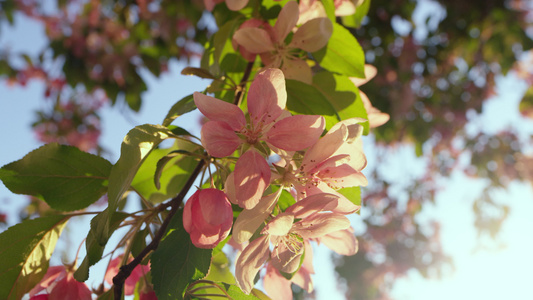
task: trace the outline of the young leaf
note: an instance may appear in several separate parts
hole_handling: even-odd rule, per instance
[[[330,71],[346,75],[346,76],[364,78],[364,64],[365,60],[364,53],[361,47],[354,36],[346,29],[341,25],[334,23],[333,26],[333,32],[327,46],[318,51],[313,53],[313,55],[319,64],[324,68]]]
[[[286,80],[287,98],[287,106],[288,110],[295,114],[318,115],[322,115],[326,120],[326,129],[329,129],[341,119],[333,107],[320,91],[319,91],[314,87],[302,82],[295,80]]]
[[[335,109],[342,120],[357,117],[365,119],[368,119],[366,110],[359,94],[359,90],[347,76],[332,73],[330,72],[324,71],[317,74],[313,77],[313,84],[329,101]],[[363,123],[364,133],[368,135],[369,129],[369,122]]]
[[[55,247],[57,241],[69,217],[62,214],[25,221],[12,227],[0,234],[0,253],[2,257],[0,260],[0,299],[11,299],[18,300],[41,280],[45,274],[48,268],[49,260]]]
[[[181,99],[172,106],[162,123],[162,125],[168,127],[175,119],[184,114],[192,111],[197,108],[196,107],[193,100],[193,94],[186,96]]]
[[[0,178],[8,189],[14,193],[31,195],[41,198],[54,209],[65,211],[71,211],[85,208],[100,198],[107,190],[107,181],[112,165],[105,159],[89,153],[82,151],[75,147],[52,143],[43,146],[29,153],[21,159],[4,166],[0,169]]]
[[[197,248],[193,245],[187,232],[183,229],[182,218],[181,216],[176,215],[169,225],[169,232],[151,256],[151,266],[152,282],[157,296],[159,300],[174,299],[183,299],[184,292],[188,284],[197,280],[205,277],[209,269],[212,253],[212,249],[201,249]]]

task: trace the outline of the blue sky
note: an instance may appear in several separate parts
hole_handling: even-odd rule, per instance
[[[475,251],[478,240],[473,225],[472,203],[483,187],[484,181],[470,179],[459,173],[454,173],[450,179],[441,182],[444,188],[439,194],[435,205],[427,205],[418,221],[422,223],[435,219],[441,222],[441,236],[444,250],[454,258],[455,270],[447,270],[443,279],[424,279],[415,271],[396,283],[392,293],[395,299],[403,300],[432,299],[523,299],[532,293],[529,288],[530,271],[533,267],[533,259],[529,252],[533,245],[533,238],[527,229],[533,228],[533,218],[529,217],[533,209],[533,193],[529,184],[513,183],[507,192],[497,193],[497,200],[513,203],[508,220],[503,226],[499,241],[506,246],[502,249],[489,251],[483,250]],[[102,145],[113,154],[108,158],[113,162],[117,159],[122,139],[129,130],[137,125],[146,123],[159,124],[173,103],[188,94],[204,89],[208,82],[197,78],[180,75],[181,64],[171,63],[169,72],[157,79],[147,73],[143,75],[149,86],[141,113],[134,114],[121,107],[105,108],[102,114],[103,128]],[[42,99],[44,88],[41,83],[33,81],[26,87],[8,87],[0,81],[0,140],[4,143],[0,155],[0,166],[19,159],[24,155],[39,146],[30,127],[34,117],[34,111],[47,105]],[[532,123],[522,118],[518,112],[518,103],[526,86],[511,75],[498,80],[498,96],[488,101],[483,115],[473,115],[467,130],[473,132],[481,131],[493,133],[511,126],[520,128],[524,137],[528,137],[533,131]],[[23,51],[33,53],[45,46],[42,28],[32,21],[17,19],[18,27],[12,28],[3,23],[0,27],[0,49],[16,52]],[[342,292],[338,291],[332,267],[328,259],[330,252],[323,246],[316,251],[319,261],[316,267],[315,281],[318,299],[342,299]],[[25,205],[25,197],[11,194],[4,186],[0,184],[0,210],[11,209]],[[414,157],[401,149],[390,157],[390,164],[397,170],[406,170],[414,163],[421,163]],[[178,125],[197,132],[197,117],[184,117]],[[77,222],[81,228],[66,233],[73,238],[85,235],[88,229],[86,219]],[[372,147],[366,146],[370,166],[373,162]],[[63,241],[62,248],[77,248],[77,241],[70,245]],[[65,255],[71,259],[74,254],[67,251]],[[391,176],[405,176],[398,171]],[[60,256],[55,258],[56,262],[62,260]],[[355,219],[353,225],[360,223]],[[366,139],[368,146],[371,139]]]

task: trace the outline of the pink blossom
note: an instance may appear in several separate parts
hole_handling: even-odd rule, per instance
[[[279,178],[285,186],[294,187],[297,193],[295,198],[300,199],[318,193],[328,193],[337,195],[339,199],[338,206],[333,211],[339,213],[349,214],[357,211],[359,207],[350,202],[347,198],[335,191],[342,188],[367,185],[367,178],[360,172],[366,165],[366,158],[363,152],[361,140],[362,127],[359,123],[365,121],[359,118],[355,118],[342,121],[333,126],[329,132],[308,149],[301,160],[301,164],[297,165],[293,162],[286,163],[286,171]]]
[[[316,18],[327,17],[325,9],[321,1],[317,0],[300,0],[299,7],[300,17],[297,24],[302,24],[308,21]],[[335,16],[346,16],[353,15],[356,10],[356,6],[360,6],[360,3],[355,3],[351,0],[334,0],[335,10]]]
[[[299,18],[299,11],[298,4],[294,1],[289,1],[282,9],[272,30],[267,30],[256,27],[243,27],[237,30],[233,37],[234,41],[243,47],[249,52],[253,54],[259,54],[264,64],[269,68],[281,68],[286,78],[302,81],[310,84],[312,80],[312,75],[311,70],[305,59],[301,58],[299,49],[309,52],[314,52],[319,50],[326,45],[332,33],[333,27],[331,21],[327,18],[315,18],[305,23],[294,32],[290,44],[285,42],[286,38],[296,25]]]
[[[139,265],[134,268],[129,277],[125,280],[124,285],[124,295],[134,295],[135,287],[140,278],[146,275],[150,271],[150,267],[148,263],[148,265]],[[121,255],[110,261],[109,265],[104,277],[107,283],[113,285],[113,277],[117,275],[121,266],[121,263],[123,259],[123,255]],[[130,257],[129,261],[133,260]]]
[[[57,266],[53,267],[50,267],[43,278],[29,293],[31,299],[36,300],[52,299],[65,300],[73,299],[86,300],[92,300],[91,292],[85,283],[79,282],[75,280],[71,271],[66,269],[65,266]],[[43,291],[46,293],[37,295]],[[46,295],[48,296],[41,296]]]
[[[218,243],[226,238],[229,234],[233,220],[233,214],[232,207],[223,191],[211,188],[196,191],[188,200],[185,205],[183,213],[183,224],[185,229],[190,235],[192,243],[199,248],[214,248]]]
[[[302,150],[312,145],[321,135],[325,125],[323,116],[304,115],[290,116],[285,109],[287,98],[284,74],[278,69],[266,69],[258,74],[250,86],[247,99],[248,111],[251,120],[247,122],[243,111],[237,106],[215,98],[199,93],[194,93],[194,101],[199,110],[210,120],[203,125],[201,132],[202,144],[210,155],[216,157],[223,157],[231,155],[240,145],[245,144],[253,146],[262,141],[277,148],[289,151],[295,151]]]
[[[326,194],[317,194],[302,200],[291,206],[285,211],[268,222],[261,232],[261,236],[252,241],[243,251],[238,258],[236,263],[235,276],[237,284],[245,293],[249,293],[253,287],[253,280],[265,261],[270,257],[270,264],[281,272],[292,274],[299,269],[301,258],[304,253],[304,240],[318,238],[336,231],[349,228],[350,222],[346,217],[340,214],[325,211],[329,211],[337,206],[338,197]],[[270,242],[273,246],[273,250],[268,249]]]

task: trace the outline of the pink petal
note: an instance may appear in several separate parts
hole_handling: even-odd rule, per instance
[[[227,196],[231,203],[238,205],[238,203],[236,199],[236,195],[234,179],[234,172],[233,172],[229,174],[226,180],[224,189]]]
[[[330,131],[325,135],[321,138],[310,148],[307,151],[304,155],[302,162],[303,171],[308,172],[314,168],[320,163],[331,157],[344,143],[348,133],[346,126],[338,128],[340,130]]]
[[[81,300],[92,300],[91,292],[87,286],[83,283],[76,281],[73,277],[72,273],[68,273],[64,278],[57,282],[57,283],[49,294],[49,299],[60,300],[70,300],[74,299]]]
[[[242,46],[233,38],[232,39],[232,45],[234,49],[239,50],[239,51],[243,57],[245,59],[250,62],[254,61],[257,55],[256,53],[252,53],[248,51]],[[250,28],[250,27],[254,28],[267,27],[267,32],[270,28],[271,31],[270,25],[264,21],[256,19],[249,19],[240,25],[239,29],[242,28]]]
[[[321,170],[317,176],[324,182],[334,189],[338,189],[348,187],[360,186],[364,186],[368,185],[368,181],[364,175],[347,164],[343,164],[336,167],[332,167]]]
[[[248,51],[252,53],[260,54],[261,53],[274,51],[275,49],[270,36],[266,30],[258,28],[241,28],[234,33],[233,38],[236,42],[242,46]]]
[[[357,212],[360,208],[360,206],[354,204],[343,195],[333,189],[323,182],[321,182],[317,185],[310,185],[306,186],[304,191],[307,196],[322,193],[328,193],[333,194],[339,197],[337,204],[337,206],[331,209],[332,212],[345,215],[350,214]]]
[[[266,292],[269,297],[273,300],[277,300],[292,299],[293,297],[291,286],[291,282],[283,277],[276,268],[274,268],[271,264],[267,264],[267,271],[263,279],[263,285]]]
[[[282,70],[284,74],[287,79],[297,80],[312,85],[312,73],[311,69],[307,63],[307,62],[301,59],[289,59],[291,58],[283,60]]]
[[[277,43],[283,43],[288,34],[289,34],[296,25],[299,17],[299,10],[297,2],[293,1],[289,1],[291,2],[286,3],[279,13],[278,18],[274,27],[276,40]]]
[[[246,124],[246,120],[244,114],[241,109],[237,106],[233,104],[208,96],[201,93],[195,92],[193,97],[195,104],[202,113],[211,121],[219,121],[227,123],[233,131],[240,131]]]
[[[205,189],[199,190],[199,203],[201,207],[201,211],[204,219],[207,223],[214,225],[227,225],[228,221],[231,227],[233,215],[232,207],[227,198],[224,192],[220,190],[212,188]]]
[[[288,273],[292,273],[298,270],[300,264],[301,258],[304,253],[304,246],[303,241],[291,240],[289,247],[288,243],[282,242],[278,242],[273,251],[271,257],[271,263],[274,267],[282,272]]]
[[[300,10],[300,16],[297,24],[300,25],[305,23],[312,19],[318,18],[322,18],[327,17],[324,6],[320,1],[312,0],[300,0],[299,8]]]
[[[298,234],[305,239],[306,238],[317,238],[331,233],[335,231],[342,230],[346,229],[350,227],[350,222],[344,215],[333,213],[322,213],[318,214],[312,215],[298,222],[293,225],[293,231]]]
[[[244,293],[249,294],[254,286],[254,280],[256,275],[269,256],[269,239],[265,236],[261,236],[250,243],[239,256],[237,259],[235,267],[235,277],[237,285]]]
[[[281,213],[273,219],[266,225],[262,231],[262,234],[267,234],[277,236],[284,236],[288,234],[293,225],[294,217],[292,214],[286,213]]]
[[[307,22],[300,27],[298,29],[295,33],[289,47],[301,49],[308,52],[314,52],[319,50],[325,46],[328,42],[332,34],[333,28],[331,21],[327,18],[316,18]]]
[[[271,213],[281,194],[282,189],[279,189],[278,192],[263,197],[255,207],[249,210],[246,209],[241,212],[237,218],[234,225],[232,234],[235,241],[240,244],[249,240],[255,232],[264,221],[269,215]]]
[[[386,123],[390,118],[389,114],[383,113],[379,110],[377,108],[373,107],[367,95],[361,91],[360,92],[361,99],[367,112],[370,128],[374,128],[382,125]]]
[[[367,64],[365,64],[364,72],[365,76],[365,78],[361,79],[363,78],[350,77],[350,80],[358,87],[366,83],[370,80],[374,78],[377,74],[377,68],[371,65]]]
[[[316,143],[323,131],[325,126],[325,121],[322,116],[306,115],[296,115],[280,120],[267,132],[265,141],[273,145],[278,148],[288,151],[297,151],[302,150]]]
[[[289,207],[285,212],[286,213],[293,214],[295,218],[300,219],[305,218],[314,213],[317,213],[321,211],[331,210],[331,209],[336,207],[339,197],[332,194],[321,193],[319,194],[311,195],[297,202]]]
[[[226,4],[229,9],[233,11],[238,11],[245,7],[248,3],[248,0],[226,0]]]
[[[234,179],[236,194],[236,200],[240,206],[246,209],[251,209],[257,205],[263,194],[263,193],[270,183],[271,172],[267,162],[259,153],[252,149],[243,154],[237,161],[234,172]]]
[[[34,288],[30,290],[29,295],[33,296],[41,291],[45,290],[53,283],[60,278],[66,275],[66,271],[64,266],[52,266],[54,267],[49,267],[46,273],[42,279]]]
[[[336,2],[335,13],[336,16],[349,16],[354,14],[356,10],[356,8],[354,4],[351,0],[342,0],[340,1],[334,1]]]
[[[242,140],[237,136],[233,130],[227,123],[218,121],[209,121],[202,126],[201,133],[201,138],[202,144],[206,150],[211,156],[216,157],[225,157],[230,155],[242,144]]]
[[[358,243],[356,238],[351,227],[348,229],[333,232],[329,234],[323,236],[318,239],[320,243],[325,244],[329,248],[339,254],[349,256],[356,254],[358,250]]]
[[[261,128],[266,124],[270,124],[280,116],[286,106],[287,96],[284,76],[281,70],[277,69],[265,69],[256,76],[251,85],[248,94],[247,100],[248,110],[252,124],[256,129]]]

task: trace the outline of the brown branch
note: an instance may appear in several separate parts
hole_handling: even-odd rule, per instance
[[[164,220],[161,226],[150,243],[129,263],[121,267],[117,275],[113,277],[114,291],[114,299],[120,300],[122,296],[122,292],[125,280],[129,277],[131,273],[151,251],[155,251],[164,235],[171,220],[177,211],[184,198],[190,189],[205,164],[206,160],[201,160],[191,174],[191,175],[179,194],[168,202],[159,206],[158,210],[162,211],[170,206],[171,208],[168,214]],[[236,92],[234,100],[234,104],[238,104],[243,96],[246,83],[248,81],[254,62],[249,62]]]

